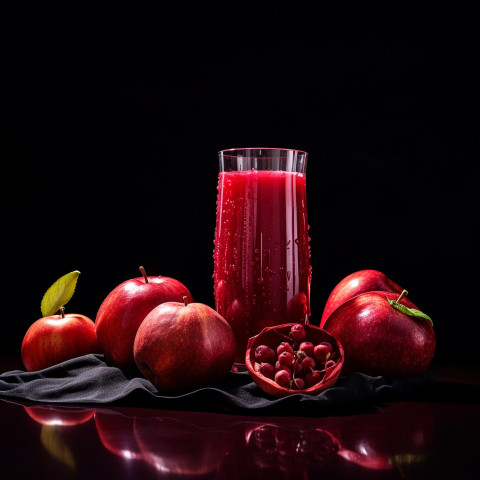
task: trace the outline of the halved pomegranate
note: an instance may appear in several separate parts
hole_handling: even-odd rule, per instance
[[[315,395],[333,386],[340,375],[344,361],[344,352],[342,346],[331,334],[317,326],[294,323],[289,323],[263,329],[260,333],[249,339],[245,362],[248,370],[252,378],[261,389],[272,396],[281,397],[298,393],[302,394]],[[316,352],[312,357],[312,351]]]

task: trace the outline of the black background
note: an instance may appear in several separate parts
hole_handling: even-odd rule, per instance
[[[208,2],[163,7],[161,11],[46,9],[11,11],[4,15],[2,167],[3,313],[1,349],[18,356],[23,335],[31,323],[41,316],[40,303],[44,292],[58,277],[77,268],[81,273],[75,294],[66,309],[94,318],[103,298],[120,282],[139,275],[138,266],[144,265],[148,274],[174,277],[186,284],[196,300],[213,306],[213,242],[219,149],[253,146],[297,148],[308,151],[307,193],[312,255],[312,323],[317,323],[330,290],[347,274],[367,267],[380,270],[408,290],[410,299],[433,318],[438,340],[435,362],[478,365],[478,238],[473,235],[478,222],[478,104],[475,98],[479,87],[477,18],[468,10],[386,8],[285,6],[278,2],[238,2],[220,7]]]

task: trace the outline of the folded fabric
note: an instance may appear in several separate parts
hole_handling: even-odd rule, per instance
[[[399,378],[374,377],[358,373],[340,377],[335,386],[316,395],[295,394],[282,398],[271,397],[262,391],[252,380],[248,372],[236,373],[230,372],[225,380],[219,384],[174,395],[162,395],[137,370],[124,370],[108,365],[102,355],[92,354],[70,360],[37,372],[13,371],[0,374],[0,396],[33,402],[79,405],[110,405],[185,410],[254,415],[299,415],[320,416],[328,414],[337,409],[355,410],[378,402],[403,398],[436,382],[429,372],[419,376]]]

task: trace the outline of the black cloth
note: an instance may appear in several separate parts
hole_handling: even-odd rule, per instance
[[[334,386],[314,396],[295,394],[282,398],[275,398],[263,392],[252,380],[248,372],[236,373],[230,372],[225,380],[220,384],[175,395],[161,395],[149,381],[142,377],[138,370],[124,370],[108,365],[102,355],[92,354],[70,360],[37,372],[13,371],[0,374],[0,397],[53,404],[92,405],[108,405],[216,412],[223,413],[257,415],[300,415],[321,416],[339,409],[357,411],[362,407],[389,400],[401,399],[434,383],[434,377],[428,372],[420,376],[400,378],[374,377],[358,373],[340,377]]]

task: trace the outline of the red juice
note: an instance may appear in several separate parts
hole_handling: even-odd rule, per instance
[[[222,172],[219,174],[214,256],[214,283],[216,310],[227,320],[234,330],[237,341],[236,363],[244,364],[248,339],[258,333],[265,327],[290,322],[306,322],[310,313],[310,291],[311,273],[306,201],[306,175],[302,173],[264,170]]]

